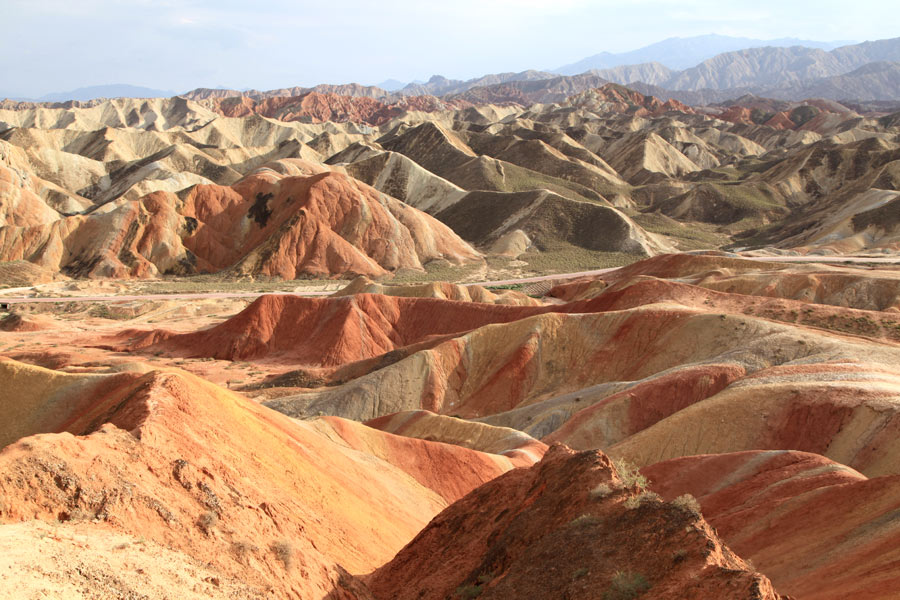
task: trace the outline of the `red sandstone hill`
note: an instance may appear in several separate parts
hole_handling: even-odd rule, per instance
[[[760,303],[762,298],[780,298],[816,305],[810,308],[820,312],[827,305],[871,311],[888,312],[900,312],[900,273],[894,270],[873,271],[869,269],[844,266],[814,265],[794,265],[782,262],[770,262],[718,255],[667,254],[647,259],[598,277],[586,277],[568,281],[552,288],[547,295],[567,301],[590,299],[601,295],[609,287],[619,283],[626,285],[639,278],[652,278],[673,280],[708,289],[743,296],[747,302]],[[796,309],[798,305],[788,302],[783,305]]]
[[[692,108],[674,99],[663,101],[653,95],[645,95],[619,84],[609,83],[599,87],[581,92],[568,98],[562,105],[583,108],[593,111],[604,113],[626,113],[638,116],[658,115],[671,111],[675,111],[687,114],[696,114]]]
[[[364,424],[370,427],[403,436],[454,444],[480,451],[506,456],[517,466],[530,466],[539,460],[547,450],[547,445],[518,430],[437,414],[423,410],[416,410],[396,413],[368,421]]]
[[[329,172],[308,176],[285,177],[267,169],[247,176],[232,186],[197,185],[185,192],[183,200],[171,192],[153,192],[134,202],[117,202],[112,210],[51,219],[15,227],[0,227],[0,260],[25,260],[75,276],[104,277],[149,277],[167,273],[184,274],[230,271],[237,274],[268,275],[292,279],[301,275],[328,276],[345,273],[381,276],[401,268],[419,269],[429,260],[441,258],[457,263],[479,259],[480,255],[440,221],[345,175]]]
[[[158,587],[170,578],[210,597],[224,597],[219,588],[242,586],[243,597],[354,599],[466,597],[476,587],[487,598],[521,597],[525,590],[539,598],[568,593],[580,598],[601,598],[606,592],[636,586],[659,598],[780,598],[766,579],[732,553],[689,505],[664,504],[619,477],[603,454],[553,448],[541,463],[470,491],[513,467],[511,459],[460,447],[390,434],[337,418],[295,422],[179,370],[95,375],[61,373],[10,361],[0,361],[0,410],[9,415],[24,409],[29,419],[7,421],[0,434],[15,441],[0,450],[0,523],[11,524],[31,519],[61,523],[41,548],[54,555],[76,542],[91,548],[98,560],[89,571],[92,581],[115,575],[113,553],[144,545],[166,557],[166,565],[131,557]],[[77,589],[84,570],[72,557],[59,560],[53,589]],[[45,589],[24,571],[18,575],[3,574],[0,581]],[[392,559],[395,553],[440,509],[456,501]],[[115,576],[115,589],[131,593],[138,588]],[[500,430],[481,426],[495,445],[501,443]],[[518,449],[516,464],[531,464]],[[110,536],[121,541],[114,549],[106,540]],[[543,451],[536,443],[526,452]]]
[[[254,360],[298,369],[297,377],[270,381],[271,386],[319,387],[313,391],[275,398],[268,404],[295,416],[320,412],[365,420],[400,411],[424,409],[443,414],[484,419],[493,424],[521,429],[536,438],[564,442],[576,448],[616,448],[645,465],[671,452],[788,448],[819,452],[869,473],[885,473],[895,446],[886,432],[864,448],[844,447],[841,428],[895,393],[898,331],[893,313],[787,300],[749,294],[723,292],[684,282],[692,268],[717,265],[720,277],[761,264],[724,257],[658,257],[608,275],[609,284],[586,289],[590,298],[566,304],[530,308],[363,294],[347,298],[314,299],[263,297],[237,316],[210,329],[188,333],[127,331],[113,339],[115,349],[234,360]],[[718,419],[729,410],[744,416],[721,426],[735,433],[723,438],[704,436],[685,424],[691,419]],[[893,408],[866,419],[890,432],[900,422]],[[794,412],[815,414],[819,426],[799,430],[790,425]],[[719,279],[698,270],[696,277],[709,285]],[[856,287],[854,302],[865,302],[864,288]],[[674,435],[683,445],[667,447],[663,442]],[[651,273],[669,273],[676,281],[646,276]]]
[[[528,469],[518,469],[484,485],[441,513],[390,562],[376,571],[368,581],[376,598],[387,600],[435,600],[466,598],[504,599],[523,598],[573,598],[586,599],[646,597],[657,599],[735,599],[772,600],[780,598],[767,579],[731,552],[699,514],[686,507],[663,503],[624,481],[601,452],[576,453],[561,446],[551,448],[540,463]]]
[[[292,279],[303,273],[319,276],[340,273],[379,276],[401,268],[421,269],[423,263],[436,258],[444,258],[457,263],[477,259],[480,255],[448,228],[433,218],[344,175],[328,172],[308,177],[282,177],[268,171],[245,178],[232,187],[214,186],[195,186],[184,201],[183,216],[194,220],[183,244],[196,256],[198,269],[212,271],[233,268],[240,272],[258,273]]]
[[[116,337],[130,340],[116,346],[123,350],[164,350],[187,356],[208,357],[229,360],[273,360],[289,364],[331,367],[378,356],[406,346],[430,342],[430,346],[488,324],[508,322],[548,311],[548,307],[532,307],[484,304],[427,298],[410,298],[372,294],[357,295],[333,298],[310,298],[282,295],[267,295],[260,297],[244,310],[221,324],[205,330],[183,334],[159,330],[148,332],[126,331]]]
[[[835,122],[860,117],[853,110],[837,102],[816,98],[808,99],[801,102],[790,102],[748,95],[739,99],[714,116],[720,119],[738,124],[752,125],[757,124],[779,129],[818,131],[830,128]]]
[[[814,454],[786,451],[753,451],[734,453],[685,457],[654,464],[641,470],[653,482],[651,487],[668,500],[689,492],[698,498],[704,515],[731,547],[769,576],[779,589],[796,597],[835,600],[846,598],[894,599],[900,586],[900,537],[896,525],[896,515],[900,507],[900,476],[869,479],[852,469]]]
[[[136,432],[131,416],[143,419],[138,446],[112,446],[110,461],[152,465],[153,474],[132,479],[105,463],[104,428],[86,438],[29,437],[0,454],[0,468],[15,475],[6,488],[0,476],[0,498],[43,515],[72,515],[73,499],[44,481],[100,467],[98,485],[115,490],[119,478],[159,502],[182,522],[197,518],[179,494],[164,492],[166,463],[197,456],[216,479],[201,479],[220,499],[234,488],[254,500],[265,494],[244,492],[247,482],[205,454],[204,444],[262,486],[292,511],[324,483],[317,479],[299,491],[241,453],[277,456],[295,474],[307,470],[277,452],[278,443],[306,449],[311,457],[339,450],[351,465],[310,458],[321,471],[348,469],[366,485],[414,497],[458,498],[487,476],[484,458],[503,469],[534,464],[550,443],[561,442],[603,461],[593,450],[640,465],[667,500],[692,492],[726,545],[755,564],[779,591],[803,598],[892,598],[899,561],[894,514],[899,510],[897,455],[900,451],[900,386],[896,271],[757,262],[722,255],[662,256],[557,289],[572,302],[542,307],[507,306],[369,294],[321,299],[264,296],[244,312],[206,331],[124,334],[154,353],[259,360],[273,374],[290,365],[329,370],[338,375],[324,383],[280,383],[317,389],[274,389],[266,404],[300,418],[326,413],[367,421],[369,428],[333,417],[300,423],[329,441],[294,432],[297,421],[270,419],[289,435],[266,445],[249,432],[265,413],[237,411],[233,395],[178,373],[73,375],[20,366],[21,376],[0,378],[0,399],[7,398],[0,445],[42,431],[94,432],[105,419]],[[548,595],[599,598],[616,583],[616,570],[643,575],[661,597],[732,597],[716,586],[694,594],[677,586],[706,584],[721,562],[683,565],[643,553],[643,547],[658,547],[671,556],[703,556],[706,526],[695,526],[700,541],[680,535],[687,525],[667,506],[619,489],[613,476],[584,476],[574,462],[555,467],[552,452],[543,467],[519,470],[480,489],[432,523],[415,542],[369,579],[377,598],[415,592],[442,598],[481,592],[481,597],[522,595],[545,584]],[[348,598],[370,598],[360,582],[341,572],[353,560],[320,540],[336,531],[349,536],[356,525],[377,532],[363,541],[373,545],[380,528],[339,515],[354,524],[326,532],[301,522],[322,555],[304,554],[304,564],[326,565],[315,591],[337,587]],[[244,567],[205,557],[228,549],[191,533],[187,536],[204,562],[213,562],[227,577],[246,577]],[[11,354],[23,339],[36,347],[46,346],[48,331],[0,333]],[[138,527],[117,499],[111,524],[132,536]],[[59,360],[69,369],[98,369],[100,351],[94,346],[90,358]],[[98,488],[81,486],[91,493],[73,507],[93,515],[103,498]],[[358,562],[360,575],[390,561],[393,551]],[[34,469],[48,470],[37,496],[24,497]],[[603,501],[575,494],[605,482],[612,491]],[[261,552],[249,563],[268,576],[278,565]],[[247,518],[243,504],[218,515],[224,540],[231,515]],[[137,515],[155,528],[159,521],[136,494]],[[390,487],[409,476],[432,492]],[[744,571],[714,580],[760,581]],[[396,473],[384,484],[369,484],[372,473]],[[419,514],[396,498],[388,510]],[[168,455],[156,445],[174,444],[181,456]],[[419,452],[452,468],[450,473],[420,457]],[[415,520],[417,531],[439,507]],[[50,360],[39,349],[26,360]],[[168,537],[155,533],[151,540],[171,545]],[[48,454],[27,454],[49,443]],[[211,363],[185,361],[190,368]]]
[[[198,102],[225,117],[243,117],[254,114],[285,121],[297,121],[313,123],[332,122],[340,123],[345,122],[366,123],[372,125],[381,125],[409,111],[435,112],[469,107],[470,103],[459,100],[442,100],[432,96],[407,96],[392,102],[388,102],[374,98],[311,91],[304,94],[256,99],[246,96],[218,98],[210,98]]]
[[[346,96],[379,98],[388,95],[387,91],[375,86],[365,86],[351,82],[350,84],[320,84],[310,88],[296,86],[262,91],[253,89],[240,91],[232,89],[218,88],[214,89],[208,88],[196,88],[179,96],[192,100],[203,100],[212,98],[247,97],[258,100],[276,97],[283,97],[300,96],[310,92],[331,93]]]
[[[339,419],[296,422],[189,374],[177,370],[111,375],[66,374],[6,360],[0,362],[0,510],[0,523],[6,524],[35,519],[81,525],[82,548],[91,548],[91,529],[128,535],[160,544],[275,598],[349,597],[337,591],[353,584],[347,571],[362,575],[387,562],[434,514],[478,485],[513,467],[508,459],[455,446],[396,436]],[[61,569],[52,577],[57,585],[77,585],[78,575]],[[90,571],[90,578],[124,578],[124,573],[101,574],[96,565]],[[14,587],[16,578],[4,569],[0,582]],[[101,589],[96,582],[86,589],[91,597]]]

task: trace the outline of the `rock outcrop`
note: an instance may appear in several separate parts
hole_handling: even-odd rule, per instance
[[[634,597],[640,594],[659,599],[694,598],[737,598],[775,600],[781,598],[765,576],[757,572],[729,550],[699,514],[676,504],[666,504],[623,481],[606,456],[596,452],[576,453],[559,446],[551,448],[540,463],[528,469],[518,469],[481,487],[440,514],[390,562],[374,572],[368,583],[376,599],[519,598],[526,594],[533,598],[588,597]]]
[[[327,172],[306,177],[283,177],[270,170],[246,177],[232,187],[207,185],[193,186],[182,201],[172,193],[154,192],[135,202],[115,203],[109,210],[61,218],[38,225],[0,227],[0,256],[5,260],[25,260],[74,276],[107,277],[151,277],[166,273],[186,274],[228,271],[234,274],[265,275],[291,279],[302,275],[327,276],[347,273],[380,276],[404,268],[421,270],[423,263],[440,258],[456,263],[478,260],[480,255],[445,226],[429,216],[341,174]]]

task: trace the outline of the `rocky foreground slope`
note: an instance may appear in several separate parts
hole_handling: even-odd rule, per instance
[[[691,507],[677,502],[668,504],[624,481],[604,455],[594,452],[576,453],[558,446],[551,448],[540,463],[529,469],[519,469],[486,484],[440,514],[390,562],[372,575],[370,586],[377,597],[405,599],[477,598],[612,598],[649,597],[662,599],[691,598],[780,599],[769,581],[722,545],[714,532]]]
[[[225,577],[249,584],[261,598],[267,591],[279,597],[325,597],[351,573],[365,573],[385,562],[437,512],[478,485],[511,468],[510,460],[457,447],[390,435],[339,419],[297,423],[186,373],[177,371],[96,375],[65,374],[5,360],[0,365],[3,388],[0,405],[7,416],[2,429],[0,522],[9,523],[35,519],[76,524],[95,523],[100,532],[118,532],[157,543],[207,564]],[[3,569],[4,588],[16,586],[15,575]],[[128,581],[127,573],[97,573]]]
[[[621,513],[617,527],[590,542],[597,554],[580,554],[577,575],[562,573],[548,590],[618,588],[621,568],[660,598],[691,592],[705,597],[778,598],[768,581],[725,548],[699,514],[663,504],[620,482],[601,453],[581,455],[556,447],[540,465],[470,495],[439,518],[389,564],[369,577],[357,578],[384,563],[440,509],[513,466],[509,459],[452,445],[396,436],[340,419],[295,422],[181,371],[87,375],[65,374],[6,360],[0,362],[4,393],[0,406],[15,417],[3,429],[0,524],[0,541],[12,534],[21,540],[47,528],[39,522],[61,523],[41,546],[51,556],[79,541],[97,555],[88,570],[75,558],[62,559],[50,582],[38,583],[33,564],[20,571],[2,570],[3,587],[69,595],[99,590],[161,598],[179,583],[210,597],[377,598],[466,596],[464,584],[470,580],[489,587],[491,596],[506,597],[534,586],[536,550],[550,568],[555,543],[567,545],[590,538],[603,520]],[[464,521],[491,496],[503,499],[492,509],[507,520],[489,517],[494,527],[520,542],[501,543],[502,553],[488,551],[483,565],[461,566],[478,558],[488,528]],[[620,545],[615,566],[603,552],[616,540],[645,538],[655,540],[636,556]],[[502,508],[514,498],[532,496],[537,485],[551,491],[527,502],[533,517]],[[409,563],[427,557],[442,557],[438,569]],[[8,568],[20,564],[21,549],[2,555]],[[617,487],[608,500],[594,491],[598,485]],[[167,548],[152,561],[138,554],[161,546]],[[517,454],[519,465],[532,464],[540,455]],[[678,566],[664,576],[657,574],[662,564]],[[27,529],[17,523],[36,519]],[[491,582],[477,576],[490,572]]]
[[[566,596],[603,598],[621,588],[649,597],[762,598],[785,594],[798,598],[891,598],[897,586],[896,520],[900,411],[900,276],[893,267],[796,265],[717,254],[672,254],[556,286],[548,297],[504,303],[483,290],[464,297],[451,286],[389,286],[358,281],[347,292],[324,298],[264,296],[236,314],[199,328],[192,313],[170,313],[163,328],[151,321],[92,319],[47,309],[3,319],[0,352],[13,359],[2,363],[4,420],[0,520],[61,523],[60,545],[91,535],[143,537],[176,553],[161,577],[216,577],[223,589],[242,585],[284,596],[349,598]],[[118,565],[105,540],[96,542],[105,564]],[[287,540],[298,560],[286,566],[278,555]],[[14,535],[37,536],[41,525],[33,524]],[[223,383],[235,392],[206,382],[190,371]],[[245,542],[252,545],[243,559],[233,554]]]
[[[373,430],[495,454],[518,466],[534,464],[552,443],[561,443],[581,451],[597,449],[643,468],[653,488],[669,500],[691,493],[726,543],[771,578],[778,590],[799,598],[888,597],[897,556],[881,549],[892,545],[897,446],[900,321],[900,279],[895,270],[760,262],[720,255],[663,255],[599,276],[559,285],[550,292],[563,300],[542,306],[416,297],[435,293],[435,286],[379,287],[376,292],[321,298],[264,297],[220,325],[194,331],[188,322],[168,328],[113,326],[103,340],[85,332],[77,343],[88,353],[56,352],[54,363],[77,369],[103,363],[104,351],[211,373],[210,368],[265,373],[259,384],[238,385],[270,406],[296,416],[332,415],[366,421]],[[497,593],[532,575],[514,570],[512,562],[488,571],[457,569],[458,578],[434,575],[448,589],[479,587],[486,595],[497,578]],[[49,330],[9,332],[26,347],[7,351],[26,360],[39,360],[34,343]],[[664,572],[642,567],[644,576],[660,591]],[[834,510],[808,509],[826,489]],[[387,584],[432,571],[409,566]],[[589,589],[608,586],[610,574],[600,568]],[[581,515],[560,507],[566,523]],[[431,555],[413,547],[407,560]],[[829,551],[839,538],[847,553]],[[452,519],[462,523],[471,506]],[[465,549],[467,560],[485,556]],[[568,495],[564,505],[583,508]]]

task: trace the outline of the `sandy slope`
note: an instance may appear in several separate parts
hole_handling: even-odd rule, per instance
[[[0,451],[2,467],[0,520],[7,523],[30,519],[82,522],[97,520],[118,531],[157,542],[209,564],[227,578],[238,578],[251,585],[271,587],[282,597],[322,596],[332,591],[341,577],[338,563],[353,573],[366,573],[394,555],[433,514],[480,483],[512,467],[508,459],[456,447],[389,435],[342,420],[297,423],[184,372],[153,372],[109,378],[103,394],[81,389],[67,396],[69,412],[61,423],[37,429]],[[28,398],[34,414],[44,414],[48,425],[58,403],[49,402],[36,381],[61,377],[68,383],[87,380],[85,376],[61,375],[18,363],[4,362],[2,405],[6,411]]]

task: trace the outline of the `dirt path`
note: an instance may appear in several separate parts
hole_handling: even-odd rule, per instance
[[[48,297],[0,296],[0,304],[76,302],[110,302],[209,299],[255,298],[267,294],[288,295],[310,297],[331,295],[334,291],[299,291],[285,292],[276,291],[272,292],[224,292],[161,294],[66,296]],[[741,258],[765,262],[818,263],[827,264],[857,264],[861,263],[894,264],[900,266],[900,258],[894,257],[824,256],[745,256]],[[616,270],[621,267],[614,267],[594,270],[511,279],[462,283],[466,286],[492,286],[526,284],[546,281],[571,279],[608,273]],[[17,293],[32,288],[14,288]],[[12,290],[0,290],[1,294]]]

